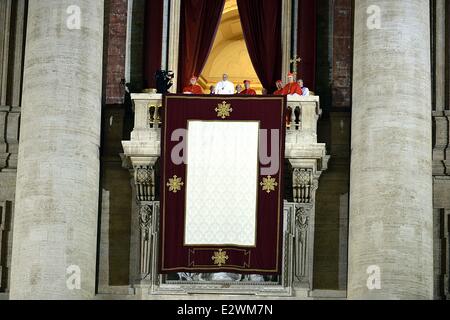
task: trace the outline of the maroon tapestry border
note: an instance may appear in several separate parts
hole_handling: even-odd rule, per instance
[[[281,272],[283,216],[283,176],[285,148],[285,126],[286,98],[278,96],[258,96],[254,97],[222,96],[208,96],[166,95],[163,100],[163,113],[162,117],[163,125],[161,136],[161,160],[162,172],[161,176],[160,257],[160,272],[164,274],[178,272],[237,272],[245,274],[257,273],[275,275]],[[278,184],[275,192],[268,193],[260,187],[258,193],[258,207],[257,236],[256,247],[245,247],[229,245],[219,246],[184,246],[184,225],[185,185],[176,193],[169,191],[167,184],[170,178],[176,175],[186,184],[186,164],[174,165],[170,159],[171,152],[180,141],[171,141],[172,133],[179,128],[187,129],[188,120],[253,121],[260,121],[260,129],[274,130],[278,129],[280,133],[279,144],[279,170],[277,174],[272,176]],[[233,111],[227,119],[218,118],[215,108],[224,102],[231,103]],[[227,259],[224,265],[217,265],[212,257],[223,252]],[[259,173],[260,182],[265,177]],[[267,150],[271,149],[270,142]]]

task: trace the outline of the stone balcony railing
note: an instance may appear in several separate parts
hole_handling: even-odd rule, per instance
[[[329,158],[326,154],[326,148],[325,144],[317,142],[317,123],[322,111],[321,110],[318,96],[310,96],[306,97],[288,97],[288,108],[292,112],[288,112],[291,116],[290,121],[286,121],[287,125],[285,150],[285,158],[290,160],[293,170],[293,197],[295,202],[306,203],[314,199],[310,189],[316,185],[322,171],[326,170]],[[161,144],[161,130],[162,94],[131,94],[135,115],[135,124],[130,141],[123,141],[124,159],[128,161],[126,165],[135,169],[141,167],[153,167],[160,156]],[[147,198],[154,201],[154,190],[148,190]]]
[[[315,159],[322,162],[320,167],[326,169],[326,163],[325,144],[321,144],[317,143],[317,122],[322,112],[320,105],[318,96],[309,96],[307,97],[288,97],[288,107],[291,118],[287,123],[286,148],[286,158],[308,158]],[[135,126],[131,136],[131,141],[124,141],[123,144],[125,154],[131,156],[160,156],[160,145],[161,141],[160,137],[162,102],[162,94],[131,94],[135,116]]]
[[[284,249],[283,270],[278,289],[271,286],[248,288],[242,288],[238,285],[229,287],[230,293],[260,294],[264,292],[270,294],[302,295],[312,289],[315,207],[315,196],[320,175],[327,167],[329,158],[326,154],[326,145],[317,141],[317,123],[321,113],[318,96],[288,97],[288,109],[291,116],[287,123],[285,157],[291,163],[292,171],[285,174],[290,178],[292,175],[292,194],[287,198],[293,198],[292,202],[285,202]],[[122,157],[125,168],[129,169],[133,177],[133,190],[137,203],[133,217],[133,233],[138,237],[131,242],[139,244],[139,248],[132,248],[132,252],[137,252],[139,256],[132,260],[136,262],[130,272],[136,280],[136,289],[141,285],[148,286],[153,294],[160,294],[170,292],[182,293],[197,292],[207,293],[217,289],[217,284],[211,283],[201,285],[191,284],[186,286],[167,283],[164,277],[157,273],[157,258],[159,238],[158,218],[159,214],[159,202],[156,196],[156,163],[161,153],[161,134],[162,94],[131,94],[135,116],[135,124],[130,141],[122,141],[124,152]]]

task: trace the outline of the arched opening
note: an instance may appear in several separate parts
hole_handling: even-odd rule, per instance
[[[209,86],[214,85],[222,79],[223,73],[227,73],[234,84],[243,83],[244,79],[252,81],[252,88],[256,90],[259,95],[262,91],[262,86],[251,61],[245,41],[236,0],[226,0],[221,22],[211,51],[199,80],[199,83],[206,92],[209,92]]]

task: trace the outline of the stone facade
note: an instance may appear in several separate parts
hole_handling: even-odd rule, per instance
[[[352,1],[337,1],[333,2],[318,0],[318,28],[317,73],[318,82],[317,93],[321,99],[321,103],[324,113],[318,124],[318,138],[320,142],[326,143],[330,159],[327,171],[322,175],[321,186],[317,194],[316,233],[314,265],[314,285],[316,289],[331,290],[346,290],[347,280],[347,253],[348,219],[350,148],[351,106],[352,62],[352,34],[353,10]]]
[[[105,24],[104,41],[105,45],[104,56],[104,88],[105,105],[124,104],[125,71],[127,24],[127,18],[128,4],[127,0],[111,0],[105,2]]]
[[[432,49],[432,60],[434,65],[432,70],[433,98],[433,187],[434,193],[433,197],[434,219],[434,260],[435,286],[434,295],[436,298],[445,297],[449,298],[449,274],[450,270],[449,261],[449,225],[450,203],[450,102],[450,55],[449,51],[450,45],[450,29],[449,25],[450,15],[450,5],[446,1],[438,0],[432,1],[432,11],[434,15],[432,22],[432,41],[434,45]]]
[[[333,47],[332,52],[332,108],[350,108],[352,99],[352,70],[353,36],[353,0],[336,0],[332,9],[332,26],[333,30],[332,43]]]
[[[318,0],[317,90],[324,113],[318,125],[318,140],[327,144],[327,153],[331,155],[327,170],[322,175],[316,195],[313,270],[313,290],[310,297],[346,297],[349,277],[349,298],[449,298],[449,288],[450,146],[450,26],[450,5],[444,0],[432,0],[430,8],[411,12],[406,9],[422,1],[384,1]],[[133,174],[122,167],[122,140],[129,140],[134,124],[131,100],[124,86],[125,81],[139,91],[142,86],[144,0],[105,0],[105,14],[89,21],[94,30],[102,30],[103,42],[99,33],[88,34],[90,54],[99,53],[99,40],[103,47],[103,64],[97,59],[95,65],[85,65],[82,52],[75,51],[87,43],[75,42],[78,47],[71,47],[72,37],[51,33],[56,39],[46,39],[46,45],[63,45],[73,51],[64,50],[57,56],[47,56],[58,63],[55,73],[43,76],[39,81],[43,89],[37,90],[33,81],[34,57],[43,57],[38,48],[41,40],[34,31],[41,27],[35,12],[44,12],[44,1],[5,0],[0,2],[0,299],[7,297],[12,284],[17,284],[11,298],[28,297],[25,285],[40,292],[42,297],[93,298],[96,283],[98,298],[107,299],[114,295],[124,298],[139,298],[139,286],[132,287],[139,266],[139,235],[135,184]],[[388,25],[397,14],[403,14],[411,23],[401,32],[410,37],[411,26],[424,29],[413,33],[424,36],[415,50],[421,50],[423,56],[431,52],[431,74],[427,75],[423,59],[413,64],[426,81],[419,86],[426,91],[431,84],[432,97],[429,105],[427,95],[421,95],[422,102],[418,105],[416,96],[403,108],[393,92],[417,85],[417,79],[410,78],[381,89],[391,106],[382,113],[378,106],[374,118],[381,113],[388,115],[394,107],[406,111],[390,115],[389,124],[397,121],[402,125],[411,119],[412,112],[420,110],[424,124],[411,124],[413,133],[423,129],[427,141],[426,127],[433,128],[432,154],[423,153],[421,160],[430,157],[430,170],[418,166],[410,185],[420,184],[421,200],[428,200],[433,189],[433,207],[411,210],[407,220],[396,221],[409,226],[420,220],[427,226],[423,229],[403,230],[402,246],[384,236],[393,220],[389,216],[395,207],[379,210],[383,205],[375,205],[369,193],[383,193],[389,184],[393,190],[406,184],[404,180],[391,180],[386,174],[399,177],[404,167],[413,168],[418,155],[407,151],[414,147],[403,145],[398,147],[405,153],[381,148],[384,142],[367,139],[386,156],[390,153],[397,169],[383,171],[383,184],[372,174],[365,176],[353,166],[350,186],[350,152],[357,167],[371,160],[359,157],[360,138],[369,131],[382,132],[386,121],[375,129],[376,120],[351,131],[351,123],[361,123],[372,108],[366,95],[362,100],[362,84],[369,85],[359,72],[364,67],[380,66],[362,54],[366,39],[373,37],[375,44],[390,39],[384,34],[377,38],[376,32],[353,36],[353,22],[357,31],[366,33],[367,6],[380,3],[386,9],[384,19]],[[36,108],[39,102],[60,110],[58,121],[74,121],[73,111],[89,98],[95,111],[79,121],[89,122],[94,145],[78,150],[90,159],[85,165],[92,170],[79,185],[88,199],[73,195],[87,206],[76,210],[75,204],[61,199],[66,195],[54,192],[76,169],[66,157],[81,154],[63,148],[56,140],[67,135],[67,143],[89,139],[69,126],[60,131],[48,130],[47,121]],[[362,254],[364,250],[376,251],[387,280],[394,276],[403,279],[407,271],[424,278],[423,286],[399,281],[397,286],[399,290],[386,286],[374,297],[360,288],[368,277],[360,262],[373,261]],[[51,273],[60,272],[54,283],[65,282],[67,262],[78,259],[87,271],[79,296],[57,289],[52,296],[46,290]],[[422,257],[434,258],[433,271],[428,262],[399,270],[383,260],[384,250],[391,249],[408,258],[412,248],[422,248]],[[86,68],[101,86],[91,85],[79,89],[80,78],[69,82],[72,96],[77,93],[78,101],[64,99],[65,94],[45,90],[71,77],[65,73],[68,69],[82,74]],[[75,234],[80,220],[90,227],[72,241],[63,240],[67,230],[61,230],[56,208],[71,212],[65,223]],[[351,228],[368,224],[380,251],[366,243]],[[67,261],[57,260],[52,267],[33,256],[33,249],[42,251],[41,256],[51,259],[63,251]],[[22,168],[17,181],[17,163],[22,156],[22,163],[34,158],[43,175],[39,178],[32,166]],[[82,9],[90,14],[104,12],[94,1],[80,1]],[[50,196],[54,198],[53,207],[45,207],[29,197]],[[405,194],[386,195],[385,203],[393,204],[403,202]],[[13,248],[21,248],[15,255],[17,269],[11,280],[11,259]],[[176,29],[172,23],[170,27],[169,49],[176,46]],[[29,30],[28,51],[24,52],[27,15]],[[52,15],[49,19],[62,28],[61,15]],[[379,59],[383,63],[396,60],[387,52]],[[365,181],[373,181],[366,191],[357,193]],[[426,242],[417,242],[413,232],[421,232]],[[394,48],[406,48],[408,44],[396,39]],[[23,204],[16,206],[16,199],[33,204],[29,209]],[[431,22],[431,42],[427,37],[427,20]],[[382,234],[376,221],[384,221],[386,228]],[[170,49],[169,64],[178,62],[172,56],[176,50]],[[19,157],[19,129],[24,143]],[[30,231],[25,226],[30,223],[41,227]],[[27,102],[27,110],[22,113],[22,96]],[[397,33],[399,25],[392,25],[392,38]],[[26,73],[24,91],[22,95],[22,83],[24,68]],[[100,122],[102,135],[101,150],[97,150],[100,137]],[[398,82],[397,74],[391,74],[389,79]],[[65,9],[70,3],[57,0]],[[51,175],[59,176],[52,180],[56,187],[50,185]],[[362,205],[358,208],[354,206],[359,198]],[[426,108],[432,122],[426,120]],[[97,207],[100,211],[97,231]],[[84,163],[86,157],[82,156],[77,161]],[[19,273],[28,275],[24,282]],[[354,145],[349,146],[352,132]],[[426,19],[427,12],[431,12],[431,19]],[[407,126],[398,126],[403,133]],[[46,191],[40,196],[36,190]],[[46,217],[43,224],[38,217]],[[54,246],[57,239],[62,246]],[[350,258],[346,253],[350,244]],[[72,220],[81,211],[81,217]],[[34,272],[27,264],[31,261]],[[366,213],[365,219],[357,216]]]
[[[7,0],[0,3],[0,271],[0,292],[9,292],[10,273],[11,267],[12,227],[15,199],[20,120],[21,115],[23,58],[25,41],[25,32],[26,28],[25,21],[27,5],[27,0]]]

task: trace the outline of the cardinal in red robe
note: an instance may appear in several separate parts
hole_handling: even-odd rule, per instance
[[[247,95],[254,96],[256,95],[256,91],[250,88],[250,84],[251,84],[249,80],[245,80],[244,83],[245,89],[239,94],[242,95]]]
[[[197,78],[198,77],[194,76],[190,79],[190,85],[186,86],[183,90],[183,94],[190,94],[199,95],[203,94],[203,92],[202,87],[197,84]]]
[[[288,84],[284,87],[283,91],[283,95],[292,95],[297,94],[301,96],[302,96],[302,89],[298,83],[294,80],[294,75],[293,73],[289,73],[288,76]]]
[[[278,80],[276,83],[277,90],[274,93],[274,95],[283,95],[283,84],[281,80]]]

